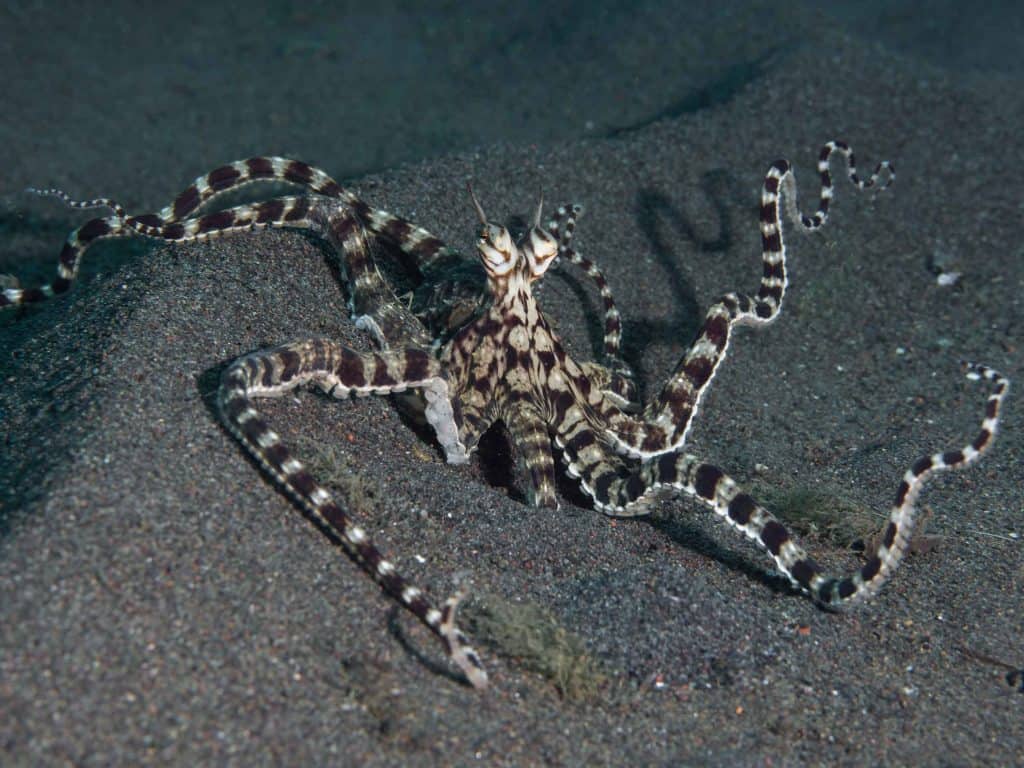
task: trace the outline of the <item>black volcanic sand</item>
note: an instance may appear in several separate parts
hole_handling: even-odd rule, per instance
[[[483,695],[458,682],[430,634],[397,608],[265,481],[219,424],[209,405],[222,367],[244,351],[320,333],[367,350],[370,341],[352,326],[325,247],[296,233],[263,233],[184,247],[103,245],[92,262],[121,264],[84,278],[68,298],[0,321],[3,521],[0,560],[0,742],[11,764],[423,764],[1004,765],[1024,763],[1024,695],[1006,682],[1007,667],[1024,667],[1024,574],[1020,408],[1010,400],[998,446],[979,468],[935,480],[921,501],[933,509],[927,543],[868,607],[843,614],[823,612],[773,578],[768,559],[688,499],[665,502],[651,520],[611,520],[564,499],[559,513],[526,507],[500,438],[481,461],[447,467],[429,436],[413,430],[385,398],[339,403],[309,392],[261,403],[276,429],[370,512],[364,523],[403,570],[441,599],[462,583],[472,591],[466,611],[493,682]],[[957,447],[974,436],[985,390],[962,381],[957,358],[981,359],[1018,378],[1024,268],[1020,231],[1023,99],[1015,79],[951,74],[836,35],[785,51],[726,100],[616,136],[540,148],[522,144],[448,156],[351,182],[369,202],[415,218],[469,253],[474,219],[463,188],[472,179],[492,216],[528,215],[540,185],[549,201],[584,201],[578,246],[605,269],[625,319],[626,347],[647,391],[654,390],[689,342],[704,307],[724,290],[755,290],[760,272],[756,203],[763,171],[781,153],[794,160],[804,201],[817,198],[814,159],[823,140],[843,136],[867,165],[884,156],[896,161],[900,179],[886,193],[860,193],[838,178],[833,218],[821,234],[790,234],[791,288],[781,319],[767,330],[739,330],[688,446],[770,496],[811,491],[843,508],[884,510],[905,467],[922,452]],[[585,277],[566,264],[545,282],[542,301],[579,359],[599,350],[600,303]],[[182,150],[147,167],[119,167],[126,180],[106,188],[81,164],[75,189],[115,195],[145,177],[143,206],[157,207],[193,174],[230,157],[192,157]],[[79,218],[52,204],[10,196],[2,232],[26,254],[52,253]],[[564,691],[529,653],[495,629],[502,616],[552,627],[551,636],[588,657],[577,685]],[[819,534],[810,539],[819,559],[840,570],[859,563],[845,545]],[[934,263],[963,273],[952,288],[936,285]],[[82,139],[99,168],[108,156]],[[14,270],[14,252],[4,244],[4,269]]]

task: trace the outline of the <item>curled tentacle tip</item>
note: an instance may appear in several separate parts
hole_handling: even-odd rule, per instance
[[[453,659],[473,688],[479,691],[486,690],[489,685],[489,677],[479,657],[474,650],[470,648],[466,648],[463,653],[457,655],[453,655]]]
[[[469,643],[468,639],[457,626],[456,621],[457,608],[467,595],[467,590],[460,589],[444,602],[443,619],[439,631],[449,650],[450,657],[463,673],[468,682],[477,690],[485,690],[488,685],[488,675],[477,652]]]

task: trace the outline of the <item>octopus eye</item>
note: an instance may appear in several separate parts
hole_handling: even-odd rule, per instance
[[[485,267],[490,274],[497,275],[503,275],[511,270],[516,260],[517,252],[507,229],[500,226],[488,223],[483,228],[477,247]]]
[[[558,245],[555,239],[550,233],[543,229],[535,226],[530,233],[530,243],[533,250],[539,259],[548,259],[558,254]]]
[[[509,254],[510,259],[515,252],[515,248],[510,234],[506,227],[490,224],[488,226],[488,239],[494,247],[504,253]]]
[[[529,233],[525,249],[532,276],[537,279],[546,271],[558,253],[558,244],[553,236],[538,226],[534,226]]]

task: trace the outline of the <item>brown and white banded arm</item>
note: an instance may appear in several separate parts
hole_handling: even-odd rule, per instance
[[[604,309],[604,345],[602,365],[608,370],[608,377],[604,388],[620,407],[629,408],[636,402],[637,390],[633,371],[621,356],[622,322],[612,292],[603,272],[595,262],[580,255],[571,244],[578,220],[584,210],[582,205],[573,203],[559,206],[547,226],[549,231],[558,240],[558,260],[564,259],[582,269],[594,282],[601,297]]]
[[[612,418],[613,441],[618,450],[627,455],[643,459],[678,450],[684,445],[701,402],[719,366],[726,356],[733,328],[737,325],[768,325],[779,316],[788,282],[786,267],[786,250],[780,214],[780,195],[784,192],[788,200],[790,219],[805,230],[817,230],[827,221],[833,190],[829,161],[834,153],[846,156],[849,179],[861,190],[874,186],[883,171],[889,174],[885,187],[895,178],[892,163],[882,161],[868,180],[862,180],[857,174],[852,151],[842,142],[830,141],[821,149],[818,166],[821,183],[818,208],[812,215],[801,214],[796,204],[796,187],[792,168],[786,160],[777,160],[768,170],[762,188],[760,211],[763,274],[757,294],[727,293],[710,307],[694,342],[677,365],[659,394],[646,405],[642,419],[616,414]]]
[[[990,367],[966,363],[967,378],[986,381],[991,388],[979,432],[970,443],[959,448],[920,457],[905,473],[900,483],[877,550],[860,569],[844,577],[831,577],[800,547],[778,519],[746,493],[718,467],[708,464],[691,454],[672,452],[643,461],[639,468],[630,468],[620,460],[614,463],[599,457],[579,431],[557,435],[556,442],[564,452],[571,476],[581,478],[581,487],[594,501],[595,508],[611,516],[634,516],[648,513],[650,501],[681,492],[707,504],[726,523],[766,549],[782,573],[795,585],[824,605],[837,606],[859,602],[876,594],[898,567],[910,543],[917,515],[916,502],[928,479],[938,472],[963,469],[977,462],[992,447],[998,429],[1001,406],[1010,388],[1009,380]]]
[[[449,396],[447,381],[436,359],[426,350],[414,349],[361,354],[326,339],[310,339],[243,356],[230,365],[223,374],[217,398],[218,410],[227,429],[289,497],[391,596],[423,622],[442,642],[446,651],[474,687],[484,688],[488,677],[478,656],[454,621],[459,596],[450,598],[437,608],[422,589],[408,582],[374,544],[367,533],[332,497],[297,458],[254,405],[253,398],[280,395],[302,385],[313,385],[335,397],[391,394],[413,388],[422,389],[427,402],[426,414],[450,460],[465,460],[465,449],[461,446]]]

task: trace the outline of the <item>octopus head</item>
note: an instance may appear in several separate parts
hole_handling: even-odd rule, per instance
[[[531,228],[519,243],[515,243],[507,228],[489,221],[471,187],[470,193],[482,227],[477,243],[477,249],[488,276],[492,278],[504,278],[519,266],[527,283],[533,282],[543,276],[558,254],[558,242],[540,224],[543,206],[543,196],[538,204]]]

